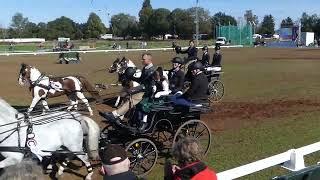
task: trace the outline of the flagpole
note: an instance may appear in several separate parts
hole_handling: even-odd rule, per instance
[[[199,19],[198,10],[199,0],[196,0],[196,45],[199,45]]]

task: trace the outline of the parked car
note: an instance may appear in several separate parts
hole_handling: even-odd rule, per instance
[[[226,39],[225,37],[218,37],[216,40],[216,44],[222,45],[226,45],[227,40]]]

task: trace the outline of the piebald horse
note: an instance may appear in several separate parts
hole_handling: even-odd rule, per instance
[[[27,85],[32,94],[33,98],[32,102],[27,112],[30,113],[39,101],[44,106],[44,110],[49,110],[48,103],[45,99],[60,96],[66,94],[72,104],[68,107],[68,111],[73,109],[77,110],[78,100],[79,98],[85,104],[90,114],[93,115],[93,112],[90,106],[88,101],[84,95],[82,91],[84,90],[89,92],[96,100],[100,100],[100,95],[90,83],[83,77],[79,76],[57,77],[48,77],[43,74],[36,68],[32,66],[22,63],[20,69],[18,81],[21,86]]]
[[[20,113],[6,102],[0,98],[0,142],[1,154],[4,158],[0,163],[0,168],[4,168],[12,165],[19,164],[23,159],[25,154],[30,150],[41,161],[43,157],[49,157],[58,150],[65,148],[70,151],[75,153],[76,157],[80,159],[84,163],[87,168],[88,172],[86,179],[90,180],[93,173],[88,154],[92,158],[97,159],[99,146],[98,142],[100,133],[99,125],[95,121],[88,117],[84,116],[77,112],[59,111],[51,111],[42,116],[35,116],[29,119],[26,119],[25,115]],[[59,168],[58,175],[62,174],[67,163],[64,162]],[[83,145],[84,135],[87,134],[87,144]],[[88,148],[88,153],[83,152],[84,147]]]
[[[120,82],[121,83],[123,88],[121,91],[121,94],[122,94],[122,92],[126,92],[129,89],[133,87],[136,87],[140,85],[138,82],[134,81],[133,81],[130,83],[126,83],[127,81],[126,76],[125,78],[124,74],[127,68],[131,67],[135,69],[136,69],[136,74],[135,72],[134,77],[139,78],[141,75],[141,70],[136,67],[136,66],[131,60],[124,57],[121,59],[117,58],[112,64],[109,69],[109,73],[118,73],[118,82]],[[122,95],[118,96],[116,102],[114,106],[117,107],[120,103],[121,97],[123,96]]]

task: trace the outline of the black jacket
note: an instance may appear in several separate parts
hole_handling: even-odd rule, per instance
[[[137,180],[137,178],[134,174],[133,172],[129,171],[126,172],[110,176],[104,176],[103,180]]]
[[[215,53],[213,57],[212,66],[219,67],[221,67],[221,64],[222,56],[219,52],[219,54]]]
[[[188,60],[192,60],[196,58],[197,58],[197,53],[198,51],[196,47],[190,47],[186,50],[182,51],[179,52],[182,54],[188,54]]]
[[[203,73],[201,73],[192,78],[191,82],[191,86],[188,90],[183,96],[187,99],[192,100],[204,100],[208,98],[208,79],[206,75]]]
[[[201,62],[203,65],[204,66],[208,66],[209,65],[210,57],[209,53],[205,53],[207,54],[203,54],[201,61]]]
[[[152,90],[152,86],[155,85],[155,81],[153,79],[153,74],[155,71],[155,70],[154,66],[150,67],[151,68],[146,69],[146,67],[143,68],[141,74],[140,78],[133,78],[133,80],[141,84],[141,85],[135,88],[135,89],[139,89],[140,92],[143,91],[145,92],[144,97],[151,97],[153,93]]]
[[[169,81],[169,88],[172,92],[173,94],[179,91],[183,91],[182,90],[184,86],[184,73],[181,69],[178,71],[177,72],[172,69],[173,70],[170,70],[168,75]]]

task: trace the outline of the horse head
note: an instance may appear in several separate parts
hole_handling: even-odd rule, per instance
[[[18,81],[21,86],[28,84],[27,85],[35,81],[41,76],[41,72],[37,69],[36,68],[31,66],[24,63],[22,63],[20,68]]]
[[[25,85],[26,83],[30,82],[30,68],[31,70],[30,66],[24,63],[22,63],[20,67],[19,76],[18,81],[21,86]]]
[[[120,60],[118,57],[112,64],[109,69],[109,73],[112,73],[117,72],[117,71],[119,67],[118,68]]]

